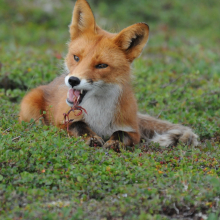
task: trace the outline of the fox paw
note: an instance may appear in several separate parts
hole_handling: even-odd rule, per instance
[[[120,149],[120,147],[124,146],[123,143],[119,142],[121,141],[115,140],[109,140],[104,144],[103,148],[105,148],[109,150],[110,149],[112,149],[117,152],[121,152]]]
[[[102,147],[103,146],[105,142],[104,141],[101,137],[97,136],[92,136],[94,137],[90,137],[87,141],[86,143],[91,147]]]
[[[153,142],[157,143],[161,146],[162,146],[166,147],[175,145],[179,142],[181,142],[187,145],[197,146],[198,144],[198,137],[190,128],[186,127],[180,127],[182,128],[173,129],[161,134],[156,133],[156,135],[150,140]]]

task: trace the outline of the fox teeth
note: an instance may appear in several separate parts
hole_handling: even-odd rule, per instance
[[[81,90],[80,94],[84,93],[83,92],[83,90]]]

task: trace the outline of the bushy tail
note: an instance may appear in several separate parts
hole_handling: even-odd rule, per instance
[[[167,121],[157,119],[148,115],[146,115],[138,113],[138,121],[141,137],[141,139],[143,139],[147,141],[151,141],[157,143],[161,146],[169,146],[176,145],[179,141],[184,143],[188,145],[191,145],[196,146],[198,143],[198,136],[190,129],[192,128],[187,127],[177,124],[173,124]]]

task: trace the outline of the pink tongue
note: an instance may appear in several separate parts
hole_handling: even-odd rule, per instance
[[[75,105],[78,101],[80,96],[80,91],[78,90],[73,89],[69,89],[67,96],[69,100],[70,101],[74,103]]]

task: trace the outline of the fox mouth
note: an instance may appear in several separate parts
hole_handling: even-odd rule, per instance
[[[67,100],[66,98],[67,104],[68,104],[72,106],[76,106],[80,104],[82,101],[84,97],[88,91],[84,90],[69,89],[68,93],[67,94]]]

